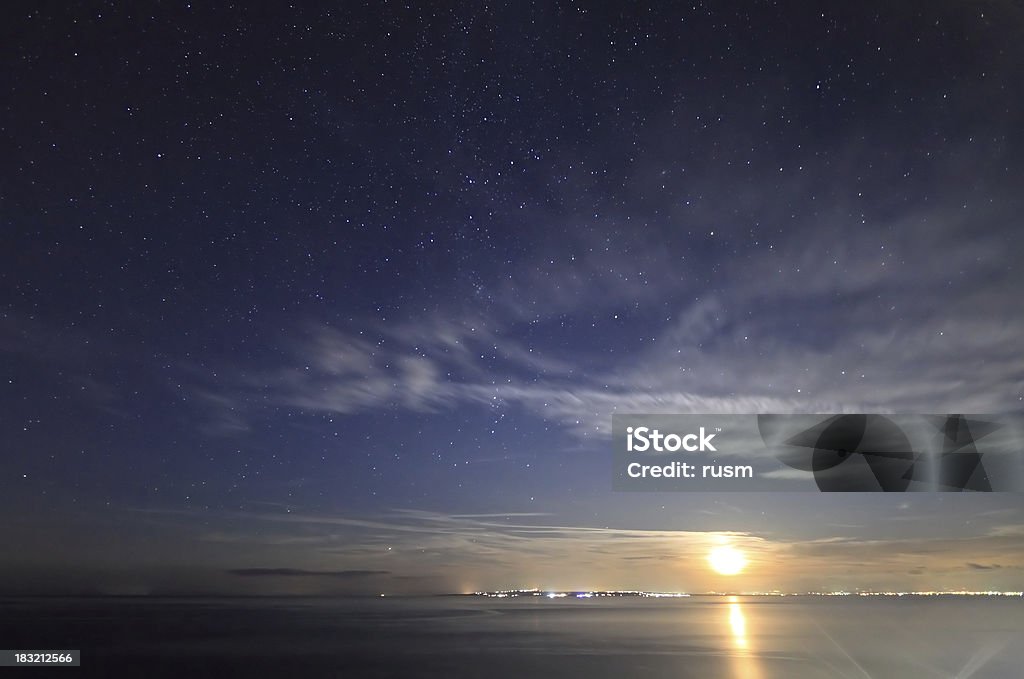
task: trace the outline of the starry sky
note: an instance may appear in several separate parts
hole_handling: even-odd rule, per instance
[[[1024,589],[1024,502],[1019,494],[624,493],[611,491],[611,413],[1008,412],[1023,407],[1024,151],[1024,10],[1013,1],[924,3],[693,2],[646,7],[616,3],[332,3],[203,6],[184,3],[5,3],[2,9],[0,128],[0,511],[6,543],[0,565],[2,593],[424,593],[512,587],[665,589]],[[730,580],[709,571],[704,556],[723,541],[746,551],[751,566]]]

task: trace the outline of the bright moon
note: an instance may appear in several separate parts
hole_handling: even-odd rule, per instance
[[[708,559],[713,570],[722,575],[735,575],[742,571],[746,565],[747,561],[742,552],[731,547],[724,546],[722,547],[717,547],[709,553]]]

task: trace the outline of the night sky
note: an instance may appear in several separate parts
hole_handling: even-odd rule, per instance
[[[921,3],[696,2],[650,8],[619,3],[354,3],[209,7],[182,3],[4,3],[0,31],[0,378],[0,593],[353,593],[454,592],[505,587],[665,589],[1024,589],[1024,500],[1020,494],[621,493],[611,491],[611,413],[1000,412],[1021,410],[1024,395],[1024,228],[1024,10],[1013,1]],[[730,580],[707,569],[706,550],[724,541],[743,548],[752,564]]]

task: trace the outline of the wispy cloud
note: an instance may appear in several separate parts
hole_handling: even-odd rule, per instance
[[[789,226],[771,231],[745,229],[736,220],[736,211],[706,206],[684,210],[688,224],[708,224],[680,230],[659,226],[621,236],[613,224],[627,215],[607,214],[568,238],[542,237],[510,267],[474,273],[473,289],[433,308],[335,326],[313,322],[285,339],[292,352],[278,367],[240,367],[247,377],[221,382],[224,432],[241,431],[242,417],[257,418],[261,405],[343,415],[385,409],[446,413],[462,408],[521,407],[533,416],[554,421],[580,437],[606,436],[613,412],[994,412],[1020,408],[1024,402],[1024,358],[1017,347],[1024,332],[1024,299],[1017,293],[1023,280],[1012,254],[1021,248],[1021,235],[1002,227],[1017,214],[1007,203],[965,210],[962,197],[949,195],[922,205],[893,204],[869,223],[863,197],[843,199],[813,215],[789,215],[787,205],[820,189],[820,179],[798,174],[782,176],[771,197],[760,189],[736,201],[769,222],[774,214]],[[643,253],[643,268],[625,265],[638,251]],[[859,236],[851,239],[845,230],[856,227]]]
[[[968,537],[926,533],[909,528],[885,537],[864,537],[859,532],[837,535],[824,525],[812,537],[795,537],[778,528],[769,532],[740,531],[660,530],[610,526],[567,525],[550,516],[537,513],[452,514],[403,508],[369,519],[358,516],[260,512],[203,513],[205,523],[217,527],[201,536],[205,544],[229,546],[232,553],[259,554],[262,561],[293,561],[287,569],[243,565],[230,570],[237,574],[351,578],[416,576],[430,579],[430,585],[454,588],[540,585],[565,587],[636,586],[701,590],[725,586],[708,570],[707,555],[717,545],[728,544],[744,551],[751,564],[742,581],[744,588],[803,590],[841,586],[873,588],[909,586],[904,577],[930,575],[929,586],[952,589],[993,584],[976,578],[996,578],[1009,589],[1023,566],[1020,536],[992,529]],[[162,513],[193,524],[196,512]],[[301,543],[301,556],[293,548]]]

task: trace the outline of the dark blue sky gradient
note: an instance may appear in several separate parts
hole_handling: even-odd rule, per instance
[[[755,556],[745,589],[1022,587],[1024,512],[1019,496],[634,495],[611,492],[608,426],[613,412],[1000,412],[1020,409],[1023,391],[1021,278],[1023,11],[1012,3],[846,4],[715,2],[651,8],[571,3],[496,6],[375,3],[273,8],[136,3],[12,4],[2,10],[0,329],[0,513],[17,546],[0,563],[10,592],[201,592],[441,591],[504,586],[715,588],[702,559],[706,544],[731,539]],[[352,572],[340,577],[238,577],[231,570],[256,568]]]

